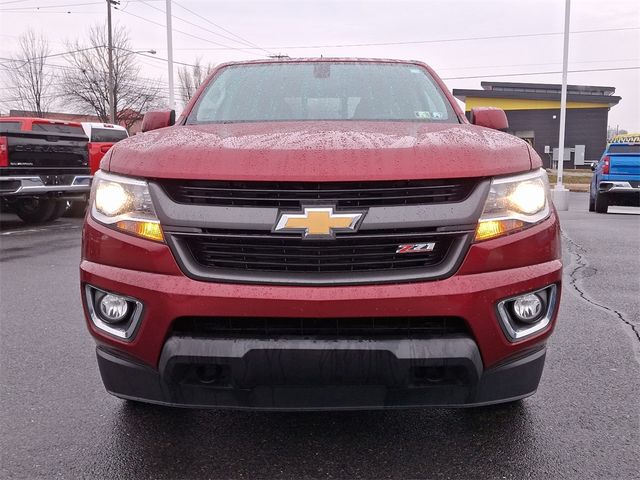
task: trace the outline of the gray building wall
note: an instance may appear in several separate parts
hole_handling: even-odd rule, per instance
[[[587,168],[592,161],[599,160],[606,146],[608,108],[593,108],[591,109],[567,109],[567,115],[565,137],[565,148],[572,148],[576,145],[585,145],[585,166],[580,168]],[[552,152],[558,145],[560,109],[537,109],[535,110],[509,110],[505,112],[509,122],[508,132],[513,134],[527,132],[533,132],[533,146],[542,159],[545,167],[551,167],[552,154],[545,153],[545,146],[549,146]],[[574,162],[573,153],[569,162],[564,162],[565,168],[574,168]]]

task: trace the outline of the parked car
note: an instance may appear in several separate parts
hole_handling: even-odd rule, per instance
[[[68,201],[86,199],[90,190],[91,180],[87,149],[88,139],[79,123],[38,118],[4,117],[0,119],[0,200],[3,210],[9,210],[15,213],[26,223],[40,223],[54,220],[62,215],[66,210]]]
[[[591,166],[594,173],[590,184],[589,211],[595,211],[599,213],[607,213],[609,205],[640,206],[640,142],[637,137],[634,141],[627,141],[622,137],[609,144],[599,162]]]
[[[342,409],[441,405],[472,406],[516,401],[536,392],[559,306],[562,270],[558,217],[549,199],[547,175],[537,154],[526,142],[500,131],[509,127],[503,110],[487,108],[472,109],[470,123],[440,79],[426,64],[412,61],[345,59],[267,60],[218,65],[175,123],[173,111],[149,112],[143,120],[143,133],[113,145],[94,178],[90,208],[83,230],[81,289],[88,328],[96,340],[98,365],[107,391],[128,400],[180,406],[273,409]]]

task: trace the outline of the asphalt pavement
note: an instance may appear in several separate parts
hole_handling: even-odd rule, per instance
[[[132,406],[105,393],[100,380],[92,341],[84,325],[79,294],[80,220],[64,218],[44,227],[26,227],[10,215],[0,215],[0,478],[183,479],[216,478],[528,478],[631,479],[640,477],[640,209],[612,207],[610,215],[588,213],[586,193],[572,194],[570,211],[561,213],[565,268],[564,288],[558,327],[550,341],[546,368],[537,394],[514,406],[471,409],[421,409],[365,412],[269,413],[176,409],[154,406]]]

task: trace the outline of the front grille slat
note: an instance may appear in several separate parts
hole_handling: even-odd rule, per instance
[[[256,317],[182,317],[175,320],[172,327],[172,334],[217,338],[253,339],[290,337],[309,338],[324,338],[343,339],[352,338],[373,339],[396,338],[430,338],[448,335],[470,335],[468,327],[463,319],[456,317],[365,317],[343,318],[278,318]]]
[[[419,180],[344,182],[262,182],[183,180],[158,180],[172,201],[183,204],[223,206],[298,208],[307,203],[326,203],[341,208],[405,205],[434,204],[460,202],[467,198],[477,183],[477,180],[461,179],[447,179],[443,180]]]
[[[422,196],[410,196],[406,195],[390,196],[378,196],[365,197],[361,196],[344,198],[344,197],[337,196],[334,200],[338,205],[342,202],[360,202],[358,203],[388,201],[389,204],[401,205],[405,205],[413,200],[422,198]],[[253,197],[232,196],[204,194],[189,194],[188,197],[195,203],[201,203],[198,201],[204,201],[205,203],[214,204],[225,201],[232,200],[239,206],[243,203],[247,203],[261,200],[259,198]],[[429,194],[429,198],[435,200],[440,197],[444,197],[448,198],[452,195],[448,193],[438,193],[436,194]],[[282,198],[276,200],[271,197],[263,199],[265,202],[278,201],[282,201],[286,199]],[[312,200],[321,200],[321,198],[317,198]]]
[[[240,252],[234,251],[208,250],[207,248],[202,254],[212,258],[221,257],[239,256],[248,257],[282,259],[314,258],[314,256],[310,255],[290,253],[278,253],[248,252],[244,251]],[[377,252],[373,253],[356,253],[352,251],[338,254],[322,254],[321,259],[345,259],[345,261],[351,261],[350,256],[357,256],[359,258],[380,258],[381,254]],[[316,256],[320,259],[320,254]]]

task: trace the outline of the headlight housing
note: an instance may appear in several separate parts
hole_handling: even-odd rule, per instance
[[[93,178],[90,203],[92,216],[95,220],[112,228],[143,238],[160,242],[164,241],[162,230],[154,209],[147,182],[144,181],[98,171]]]
[[[547,218],[550,213],[548,177],[545,170],[540,169],[533,172],[513,176],[494,178],[480,219],[476,230],[475,241],[481,241],[491,239],[529,227]]]

